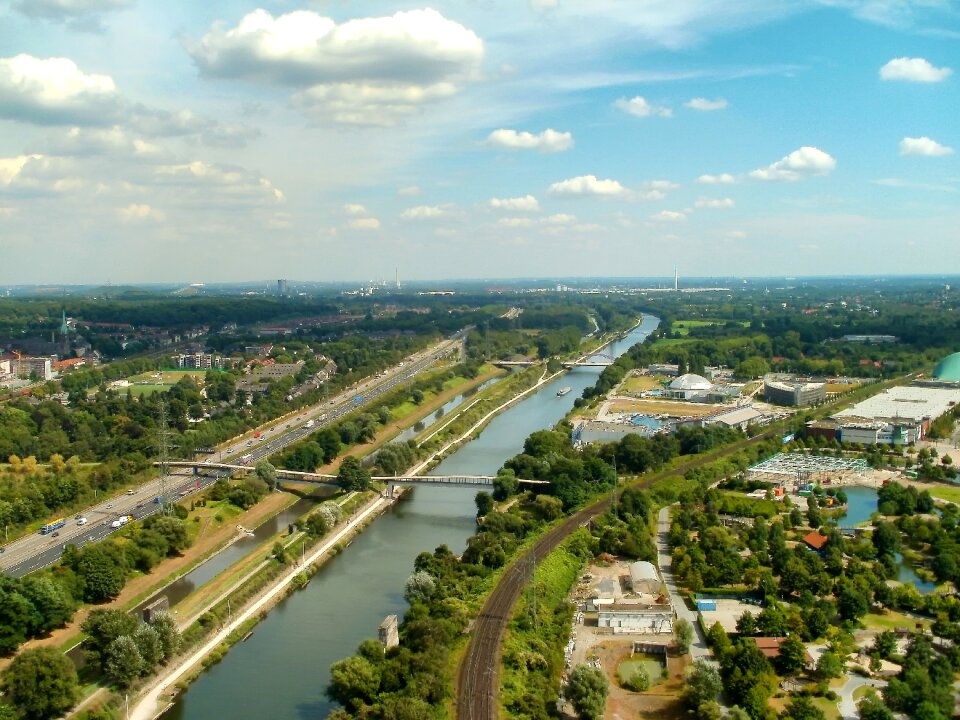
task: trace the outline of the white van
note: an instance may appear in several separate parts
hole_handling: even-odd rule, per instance
[[[81,517],[77,519],[77,524],[78,526],[82,526],[88,523],[88,519],[85,517]]]

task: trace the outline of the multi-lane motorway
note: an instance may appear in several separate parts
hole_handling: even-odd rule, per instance
[[[410,356],[397,366],[376,377],[369,378],[323,403],[305,409],[296,417],[266,425],[259,429],[259,438],[252,432],[219,448],[210,460],[238,461],[252,465],[351,412],[372,402],[428,369],[439,359],[458,349],[466,333],[465,329],[425,351]],[[159,511],[160,505],[153,500],[161,494],[161,479],[155,479],[140,486],[129,493],[113,497],[68,518],[66,525],[57,531],[57,536],[33,534],[3,547],[0,553],[0,571],[13,576],[21,576],[57,562],[67,544],[79,546],[102,539],[115,530],[110,524],[120,516],[129,515],[136,521]],[[170,473],[162,480],[167,500],[173,500],[215,482],[223,473],[213,470],[207,474]],[[85,524],[79,525],[79,517],[87,518]]]

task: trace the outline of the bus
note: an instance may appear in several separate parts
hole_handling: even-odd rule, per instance
[[[45,535],[58,529],[65,526],[66,522],[65,518],[60,518],[42,526],[39,531],[41,535]]]

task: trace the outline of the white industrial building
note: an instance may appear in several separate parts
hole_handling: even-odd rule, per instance
[[[598,628],[610,628],[614,634],[645,633],[673,633],[674,616],[672,608],[669,604],[653,604],[649,605],[633,604],[615,604],[602,606],[598,612]]]
[[[655,595],[660,592],[661,585],[661,581],[656,568],[652,563],[645,561],[638,561],[631,564],[629,567],[631,586],[635,593],[645,593]]]
[[[832,416],[839,424],[838,433],[842,442],[864,444],[908,444],[923,438],[931,422],[950,410],[960,402],[960,388],[932,387],[910,385],[894,387],[867,399]]]

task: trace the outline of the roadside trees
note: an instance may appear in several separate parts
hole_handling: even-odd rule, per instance
[[[674,637],[678,650],[679,654],[688,654],[694,634],[693,627],[690,622],[683,618],[679,618],[674,626]]]
[[[53,648],[43,647],[23,651],[15,658],[3,676],[3,689],[7,698],[26,720],[43,720],[60,716],[74,704],[78,697],[78,677],[73,663],[62,653]]]
[[[352,456],[347,456],[342,462],[340,466],[337,478],[338,485],[345,491],[359,491],[366,490],[369,486],[371,474],[363,467],[358,459]]]
[[[690,711],[696,713],[702,704],[715,701],[722,688],[720,676],[716,669],[705,661],[701,659],[695,661],[687,675],[685,684],[681,694],[681,699],[685,707]]]
[[[592,666],[580,664],[572,672],[565,693],[581,720],[602,720],[608,691],[608,682],[602,671]]]

